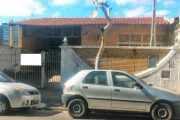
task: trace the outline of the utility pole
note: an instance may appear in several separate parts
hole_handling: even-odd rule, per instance
[[[156,0],[153,0],[153,13],[152,20],[151,29],[151,33],[150,46],[153,47],[151,46],[156,46]]]

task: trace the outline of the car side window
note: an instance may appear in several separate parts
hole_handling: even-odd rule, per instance
[[[105,71],[94,71],[90,72],[85,78],[85,82],[84,80],[85,84],[89,84],[102,85],[107,85],[107,76]]]
[[[118,87],[133,88],[135,83],[135,80],[134,80],[129,76],[123,73],[117,72],[112,72],[113,85],[117,87]]]

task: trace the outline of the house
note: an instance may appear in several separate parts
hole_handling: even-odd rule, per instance
[[[174,38],[175,25],[177,21],[172,22],[162,17],[156,17],[156,47],[150,47],[151,20],[150,16],[146,18],[112,18],[113,25],[105,35],[106,43],[106,47],[103,55],[100,61],[100,69],[105,69],[124,70],[136,74],[147,82],[163,88],[166,88],[179,93],[180,88],[178,88],[177,83],[179,84],[178,74],[175,73],[179,70],[178,63],[179,57],[177,53],[173,52],[172,47],[174,43],[175,36]],[[32,19],[9,23],[10,29],[10,33],[13,31],[12,27],[18,24],[19,28],[19,39],[18,44],[21,49],[22,53],[26,53],[26,51],[30,51],[35,53],[43,51],[54,50],[58,50],[59,46],[63,45],[63,41],[64,37],[67,37],[69,46],[64,46],[60,47],[63,54],[63,57],[61,53],[61,77],[62,83],[77,72],[82,69],[94,69],[94,58],[95,58],[99,47],[100,41],[101,28],[107,23],[106,18],[39,18],[37,19]],[[13,39],[10,40],[14,41]]]
[[[19,43],[21,43],[22,51],[26,51],[37,52],[46,51],[50,49],[55,50],[59,49],[59,46],[63,44],[64,37],[67,37],[69,45],[74,46],[99,46],[100,42],[101,27],[103,27],[107,22],[105,18],[40,18],[38,19],[31,19],[17,22],[13,22],[9,23],[10,26],[19,25],[20,29],[19,30],[19,38]],[[106,40],[106,46],[125,46],[123,47],[132,46],[140,46],[142,47],[149,46],[150,42],[151,24],[151,17],[145,18],[112,18],[112,26],[105,36]],[[148,58],[147,56],[150,55],[159,61],[166,56],[169,50],[165,49],[157,50],[159,49],[149,51],[139,50],[141,51],[135,49],[131,50],[123,50],[118,51],[113,49],[114,50],[107,51],[105,50],[104,58],[108,58],[108,56],[112,56],[112,60],[108,59],[110,61],[116,61],[120,66],[113,62],[112,64],[106,65],[101,64],[101,69],[118,69],[125,70],[132,73],[137,73],[142,71],[146,69],[151,66],[147,64]],[[156,20],[157,25],[156,28],[156,36],[157,46],[170,46],[174,45],[174,24],[172,24],[166,19],[162,17],[157,17]],[[93,61],[89,61],[86,59],[92,59],[96,57],[97,49],[90,50],[88,49],[84,51],[92,54],[84,54],[83,49],[79,50],[75,50],[77,55],[88,65],[93,68]],[[131,70],[129,66],[124,66],[120,65],[122,63],[123,65],[127,63],[132,63],[132,58],[141,58],[141,61],[139,61],[142,67],[138,68],[131,68]],[[131,64],[131,66],[135,66],[135,64]],[[114,68],[118,66],[120,68]],[[147,52],[143,54],[142,52]],[[134,53],[136,56],[134,57]]]
[[[36,51],[34,52],[40,51],[46,49],[53,49],[63,43],[64,36],[68,38],[68,45],[87,46],[99,46],[100,28],[107,23],[106,18],[40,18],[38,19],[32,19],[16,22],[10,22],[9,24],[10,26],[19,25],[20,29],[18,30],[23,33],[18,35],[21,39],[18,41],[23,45],[19,45],[23,48],[29,49],[31,51]],[[147,18],[112,18],[113,25],[109,31],[106,35],[106,46],[149,46],[151,26],[151,17]],[[173,38],[173,30],[172,25],[169,21],[162,17],[158,17],[156,21],[157,21],[157,46],[169,46],[174,44]]]

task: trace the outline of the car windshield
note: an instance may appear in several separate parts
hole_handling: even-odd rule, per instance
[[[12,83],[17,82],[15,81],[11,78],[5,74],[4,73],[0,73],[0,82],[14,82]]]
[[[139,78],[133,74],[131,74],[132,76],[136,78],[145,85],[147,85],[147,83],[143,80]]]

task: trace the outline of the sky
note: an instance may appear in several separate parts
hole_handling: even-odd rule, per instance
[[[20,21],[29,19],[31,15],[31,13],[33,13],[35,18],[57,18],[61,17],[65,18],[70,17],[68,18],[81,17],[87,17],[89,18],[91,13],[96,10],[96,6],[93,4],[92,0],[0,0],[0,24],[3,23],[9,23],[10,20],[16,21]],[[107,0],[108,4],[112,9],[110,15],[112,17],[151,17],[152,15],[152,8],[153,0]],[[179,16],[180,2],[180,0],[157,0],[156,9],[156,15],[170,19],[176,16]],[[104,17],[104,15],[101,9],[97,7],[98,17]],[[104,0],[97,0],[100,2],[106,1]]]

